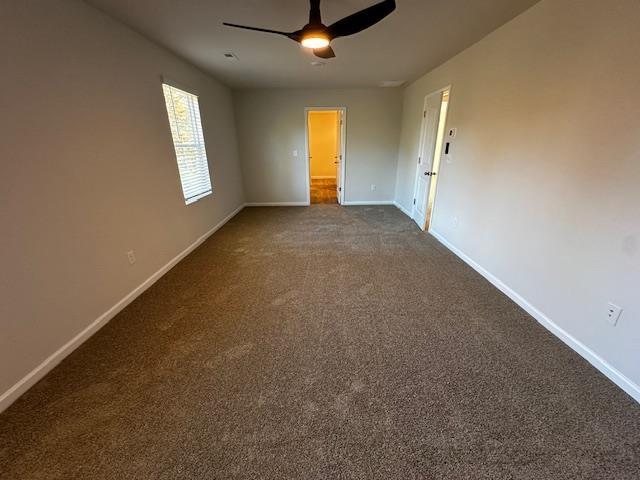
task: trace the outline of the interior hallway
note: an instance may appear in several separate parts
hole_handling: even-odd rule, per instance
[[[640,406],[429,235],[425,235],[395,207],[312,208],[246,208],[0,415],[0,478],[9,480],[50,478],[81,479],[343,478],[638,479]]]

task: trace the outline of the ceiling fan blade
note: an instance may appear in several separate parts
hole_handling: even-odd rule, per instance
[[[327,46],[327,47],[315,49],[313,51],[314,55],[320,58],[327,59],[334,58],[336,57],[335,53],[331,47],[332,46]]]
[[[352,35],[362,31],[370,27],[379,22],[395,10],[396,6],[395,0],[385,0],[372,6],[344,18],[336,22],[328,27],[328,32],[332,39]]]
[[[276,34],[283,35],[288,37],[293,34],[292,33],[273,30],[261,28],[247,26],[229,23],[224,22],[223,25],[230,27],[242,29],[255,31]]]
[[[314,25],[322,23],[321,19],[320,4],[320,0],[310,0],[310,5],[309,24],[314,24]]]

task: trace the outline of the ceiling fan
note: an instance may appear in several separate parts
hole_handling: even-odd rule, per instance
[[[362,31],[379,22],[395,10],[396,6],[395,0],[385,0],[342,19],[326,27],[321,21],[320,0],[310,0],[310,6],[309,23],[299,30],[292,32],[285,32],[241,25],[228,23],[222,23],[226,26],[281,35],[291,39],[312,50],[317,57],[328,59],[336,56],[330,44],[333,39],[352,35]]]

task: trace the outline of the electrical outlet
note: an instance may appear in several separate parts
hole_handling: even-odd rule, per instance
[[[607,308],[607,322],[613,326],[616,326],[620,317],[622,313],[622,308],[612,303],[608,303]]]
[[[371,186],[371,191],[375,191],[376,190],[376,186],[377,185],[373,184]]]
[[[135,253],[133,250],[129,250],[131,251],[126,252],[127,257],[130,265],[133,265],[136,261]]]
[[[452,224],[453,228],[457,228],[459,225],[459,220],[457,216],[454,216],[452,219]]]
[[[298,157],[298,150],[293,150],[292,155],[294,157]]]

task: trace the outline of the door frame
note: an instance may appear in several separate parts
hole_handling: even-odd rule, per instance
[[[423,155],[424,147],[424,143],[426,136],[426,128],[427,124],[425,112],[426,112],[428,99],[436,95],[441,95],[448,90],[451,96],[451,85],[448,85],[425,95],[422,109],[423,115],[419,135],[420,135],[419,139],[418,154],[416,160],[416,166],[414,184],[413,203],[411,213],[411,219],[415,221],[416,205],[420,168],[420,162]],[[432,217],[436,207],[437,199],[437,189],[433,206]],[[438,121],[436,128],[436,143],[437,141],[437,130],[441,121]],[[429,195],[431,188],[431,181],[427,195]],[[431,229],[431,223],[426,231],[429,232]],[[448,114],[445,120],[448,123]],[[446,136],[443,140],[443,145],[446,140]],[[434,143],[434,149],[438,146]],[[446,123],[445,124],[445,132],[446,130]],[[436,182],[440,180],[437,178]]]
[[[309,126],[309,112],[316,111],[338,111],[342,113],[342,117],[340,149],[340,154],[342,157],[340,164],[340,197],[337,202],[342,206],[346,197],[345,189],[346,179],[346,136],[347,114],[347,108],[343,106],[339,107],[329,107],[324,106],[320,107],[305,107],[305,149],[306,171],[306,175],[307,205],[311,205],[310,190],[311,183],[310,166]]]

